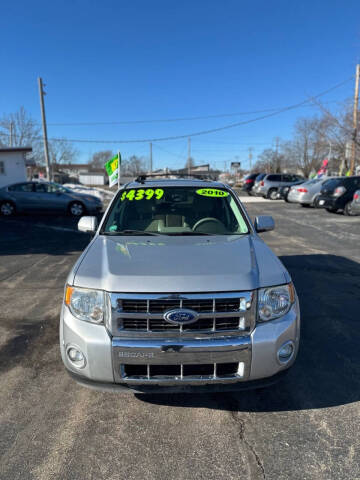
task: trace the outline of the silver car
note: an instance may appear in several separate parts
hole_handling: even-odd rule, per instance
[[[321,189],[324,184],[328,179],[328,177],[316,179],[309,180],[299,185],[293,186],[291,187],[287,197],[289,202],[294,203],[299,203],[300,205],[305,207],[310,206],[314,206],[317,198],[320,194]]]
[[[295,174],[290,174],[268,174],[261,180],[259,185],[256,191],[258,196],[263,196],[264,198],[268,198],[272,200],[276,200],[278,198],[277,194],[280,187],[287,186],[291,186],[300,180],[304,180],[302,176]]]
[[[235,193],[223,183],[195,180],[147,180],[142,177],[117,192],[98,227],[96,217],[82,217],[79,222],[79,231],[94,233],[94,237],[69,274],[66,284],[60,319],[60,349],[65,368],[78,383],[98,389],[143,391],[226,390],[256,387],[272,383],[283,375],[294,362],[298,351],[300,334],[300,320],[299,303],[291,277],[283,265],[257,233],[274,229],[273,217],[257,216],[253,224]]]
[[[9,185],[0,189],[0,213],[5,216],[9,216],[16,213],[33,212],[45,212],[68,213],[76,217],[80,217],[86,213],[95,214],[101,212],[103,208],[101,200],[95,196],[77,193],[56,183],[46,182],[23,182]]]
[[[261,183],[261,181],[265,178],[266,174],[267,173],[260,173],[256,178],[254,182],[254,185],[251,191],[251,194],[256,196],[259,194],[259,190]]]
[[[351,205],[351,215],[360,215],[360,190],[356,190],[358,191],[355,191]]]

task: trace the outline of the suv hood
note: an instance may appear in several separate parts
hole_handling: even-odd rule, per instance
[[[240,236],[188,237],[167,236],[151,237],[146,236],[118,237],[96,236],[80,258],[69,277],[68,282],[76,286],[105,290],[111,292],[164,293],[216,292],[250,290],[262,287],[286,283],[290,281],[289,275],[280,261],[257,235],[248,235]]]

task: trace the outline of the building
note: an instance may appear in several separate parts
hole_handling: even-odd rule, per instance
[[[60,183],[78,183],[89,186],[99,186],[104,185],[108,182],[106,173],[104,168],[93,167],[92,165],[86,164],[55,164],[53,167],[53,172],[54,180]]]
[[[0,188],[6,185],[18,182],[25,182],[27,179],[27,172],[26,168],[27,164],[26,154],[33,151],[31,147],[9,147],[7,148],[0,148]]]
[[[78,178],[81,185],[82,184],[88,186],[98,186],[105,185],[106,183],[106,176],[103,168],[102,170],[98,171],[93,170],[86,173],[80,173]]]

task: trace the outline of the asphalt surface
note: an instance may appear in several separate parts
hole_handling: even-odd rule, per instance
[[[72,265],[89,240],[87,235],[74,232],[75,222],[67,217],[20,217],[0,220],[0,480],[97,479],[263,479],[355,479],[360,477],[360,217],[346,217],[321,210],[307,209],[281,202],[249,203],[247,208],[252,217],[258,214],[273,214],[277,230],[262,235],[290,271],[300,298],[302,313],[302,341],[298,360],[288,376],[280,383],[268,389],[235,393],[203,395],[142,395],[101,393],[78,386],[63,370],[58,347],[58,321],[65,279]]]

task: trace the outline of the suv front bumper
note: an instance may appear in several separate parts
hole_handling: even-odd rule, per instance
[[[210,335],[206,338],[184,338],[178,337],[161,339],[155,338],[132,339],[117,337],[112,338],[104,326],[87,323],[76,319],[64,305],[62,310],[60,325],[60,345],[62,357],[65,366],[81,383],[100,388],[121,386],[138,390],[146,385],[164,387],[214,385],[220,387],[229,384],[240,386],[250,381],[271,378],[290,367],[294,363],[298,350],[300,335],[300,315],[297,297],[295,302],[289,312],[279,319],[265,323],[259,323],[249,336],[226,335],[219,337]],[[235,375],[224,378],[213,376],[163,378],[124,378],[123,365],[158,365],[221,364],[239,361],[239,372]],[[82,352],[86,360],[84,368],[77,368],[72,364],[67,355],[68,347],[75,347]],[[280,361],[278,351],[286,342],[292,342],[294,346],[293,355],[286,361]]]

